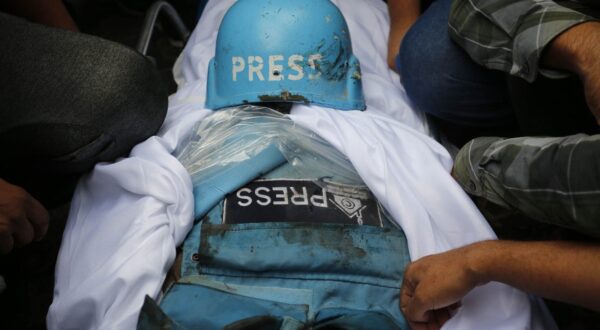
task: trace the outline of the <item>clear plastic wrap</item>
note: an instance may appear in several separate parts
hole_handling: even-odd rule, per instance
[[[301,177],[308,179],[322,180],[328,178],[333,178],[340,183],[364,186],[363,182],[348,159],[340,152],[316,134],[309,130],[298,126],[288,117],[274,110],[268,108],[248,105],[219,111],[204,119],[197,125],[185,146],[177,156],[189,173],[195,186],[200,183],[212,177],[225,168],[233,166],[237,163],[245,162],[259,155],[269,148],[275,147]]]

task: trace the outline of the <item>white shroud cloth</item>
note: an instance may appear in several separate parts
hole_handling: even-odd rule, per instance
[[[47,318],[49,329],[134,329],[145,294],[157,298],[166,273],[175,258],[175,249],[184,239],[193,222],[193,200],[191,178],[172,154],[183,142],[195,123],[211,113],[204,106],[208,62],[213,55],[220,21],[233,0],[209,1],[202,17],[174,69],[179,91],[170,97],[167,118],[158,134],[135,147],[129,157],[113,163],[98,164],[90,174],[82,178],[75,193],[57,264],[54,299]],[[291,115],[295,122],[319,134],[347,156],[367,185],[405,231],[412,259],[458,247],[475,241],[496,238],[476,207],[449,175],[453,162],[447,151],[430,136],[424,116],[411,108],[397,74],[388,69],[386,60],[389,19],[385,3],[379,0],[333,0],[346,17],[353,43],[353,51],[360,61],[367,111],[340,111],[313,106],[295,105]],[[540,328],[538,314],[525,293],[498,283],[492,283],[474,290],[464,298],[462,309],[443,327],[447,329],[513,329]]]

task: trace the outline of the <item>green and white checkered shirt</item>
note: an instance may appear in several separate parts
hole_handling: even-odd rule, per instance
[[[540,69],[539,64],[540,57],[544,48],[551,40],[562,32],[577,24],[595,19],[600,4],[600,0],[588,1],[577,1],[521,0],[454,0],[449,19],[449,31],[452,39],[465,49],[474,61],[489,68],[503,71],[521,77],[530,82],[534,80],[539,72],[551,78],[558,78],[566,74],[555,71]]]

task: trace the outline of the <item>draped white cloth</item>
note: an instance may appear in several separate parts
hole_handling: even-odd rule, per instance
[[[194,124],[212,112],[204,108],[208,60],[213,56],[219,23],[233,0],[210,1],[199,23],[174,69],[179,91],[170,97],[167,118],[158,135],[136,146],[128,157],[113,163],[100,164],[80,181],[74,197],[57,264],[54,299],[47,318],[49,329],[134,329],[145,294],[157,298],[167,270],[175,259],[175,247],[181,243],[192,226],[193,200],[191,178],[172,154],[184,140]],[[388,69],[386,59],[389,19],[385,3],[379,0],[333,0],[345,16],[352,36],[353,50],[361,64],[364,93],[368,107],[366,111],[339,111],[313,106],[296,105],[290,117],[299,124],[319,134],[347,156],[367,185],[405,231],[412,259],[439,252],[480,240],[495,238],[494,233],[468,197],[449,175],[453,160],[446,150],[430,137],[424,117],[411,108],[397,74]],[[463,307],[443,328],[450,329],[513,329],[540,328],[538,314],[525,293],[498,283],[492,283],[473,290],[463,301]]]

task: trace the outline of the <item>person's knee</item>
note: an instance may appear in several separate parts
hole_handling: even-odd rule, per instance
[[[448,80],[446,71],[453,70],[453,64],[456,60],[452,42],[447,34],[447,20],[449,8],[449,1],[438,0],[433,3],[407,32],[402,42],[400,54],[397,59],[398,72],[400,73],[403,85],[410,99],[418,109],[434,116],[444,118],[449,105],[452,106],[448,99],[453,96],[445,92],[454,83]]]
[[[491,126],[497,121],[512,121],[513,114],[509,102],[504,78],[499,73],[488,70],[475,64],[467,55],[452,42],[444,29],[442,35],[433,36],[431,31],[440,30],[439,23],[434,24],[426,22],[414,26],[409,31],[403,41],[398,61],[402,83],[410,100],[417,109],[442,120],[466,126]]]
[[[443,96],[443,91],[447,90],[446,82],[443,71],[447,60],[446,56],[441,49],[431,47],[430,42],[420,26],[416,25],[408,31],[404,39],[401,47],[401,51],[397,59],[398,72],[400,73],[402,83],[412,103],[420,110],[437,117],[445,117],[444,111],[448,108],[449,102]]]
[[[167,105],[167,97],[166,86],[152,63],[141,55],[127,48],[114,44],[107,44],[97,57],[96,67],[86,72],[80,72],[81,75],[87,75],[80,83],[82,87],[77,93],[78,103],[70,109],[76,114],[72,118],[75,123],[70,131],[74,134],[73,140],[78,143],[68,150],[64,150],[65,156],[56,159],[71,172],[88,170],[98,161],[112,161],[116,158],[126,156],[133,147],[156,133],[161,126],[166,115]]]
[[[35,54],[28,54],[16,44],[10,57],[5,56],[2,65],[9,65],[21,54],[20,60],[29,65],[19,74],[23,79],[10,83],[0,96],[8,111],[0,111],[0,143],[4,151],[14,156],[15,168],[19,168],[19,160],[35,159],[37,163],[43,164],[72,173],[79,173],[90,169],[97,161],[111,161],[127,154],[133,146],[156,133],[165,118],[167,106],[167,95],[165,85],[153,64],[137,52],[118,44],[87,35],[37,28],[36,34],[53,37],[54,43],[34,44],[31,48],[35,50]],[[39,61],[36,56],[45,53],[45,61]],[[10,82],[12,78],[8,76],[0,80]]]
[[[452,0],[437,0],[429,7],[405,35],[397,61],[402,82],[409,98],[417,109],[445,121],[468,126],[489,126],[495,120],[503,121],[512,115],[508,100],[504,79],[498,74],[479,66],[472,61],[465,52],[452,42],[448,33],[448,16]]]
[[[417,37],[417,35],[412,28],[406,35],[403,41],[400,53],[397,58],[397,69],[400,74],[402,83],[412,102],[422,110],[428,112],[427,109],[422,109],[426,99],[422,96],[432,87],[427,85],[427,81],[431,82],[431,78],[425,77],[432,73],[427,71],[429,67],[422,65],[423,55],[428,55],[423,53],[423,43]]]
[[[128,49],[123,49],[124,54],[113,54],[120,58],[119,62],[109,67],[112,72],[106,76],[110,88],[97,97],[97,102],[103,99],[107,101],[106,115],[98,120],[105,123],[105,133],[113,135],[120,144],[117,149],[121,152],[125,152],[138,143],[155,134],[161,126],[166,115],[167,105],[167,91],[165,83],[152,63],[138,54]]]

